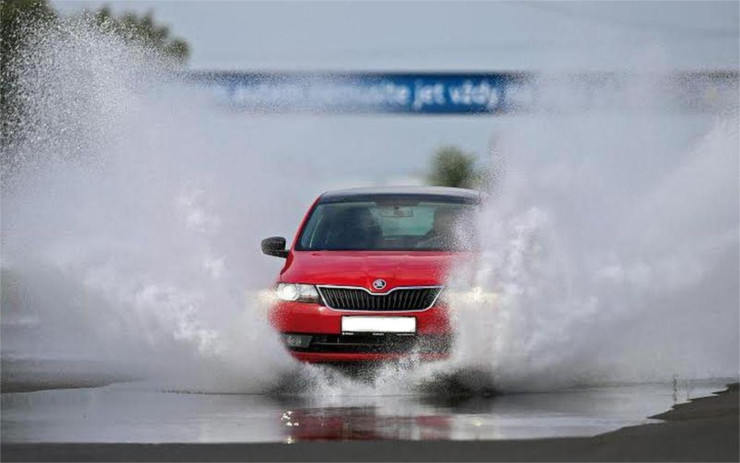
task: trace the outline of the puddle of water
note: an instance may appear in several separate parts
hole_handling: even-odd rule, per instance
[[[85,389],[43,391],[28,393],[8,393],[2,395],[2,442],[202,442],[291,442],[313,440],[470,440],[517,439],[568,436],[589,436],[651,421],[647,417],[669,409],[674,403],[674,387],[670,384],[644,384],[569,390],[549,393],[505,395],[491,398],[444,398],[412,396],[314,396],[218,395],[167,393],[143,389],[140,385],[129,384]],[[708,380],[678,387],[678,401],[705,396],[724,388],[725,380]]]

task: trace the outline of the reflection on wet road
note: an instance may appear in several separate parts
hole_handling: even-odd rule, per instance
[[[427,396],[337,396],[331,397],[292,395],[274,397],[262,395],[220,395],[167,393],[148,389],[140,384],[120,384],[98,388],[43,391],[24,393],[7,393],[2,395],[2,442],[291,442],[313,440],[345,440],[390,439],[423,440],[513,439],[564,436],[588,436],[650,421],[646,417],[669,409],[674,402],[671,384],[651,384],[593,388],[546,393],[505,395],[489,398],[438,398]],[[692,399],[723,389],[724,381],[718,380],[694,384],[690,391]],[[679,401],[685,400],[687,391],[679,391]]]

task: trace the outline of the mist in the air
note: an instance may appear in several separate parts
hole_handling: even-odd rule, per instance
[[[259,252],[259,239],[280,233],[290,240],[305,210],[317,195],[329,188],[405,182],[424,173],[427,159],[400,156],[383,130],[403,123],[419,134],[424,122],[368,116],[235,114],[215,105],[207,92],[174,80],[156,54],[130,46],[85,24],[72,22],[38,34],[21,69],[30,110],[22,143],[3,161],[2,221],[3,317],[33,323],[34,336],[3,340],[3,355],[86,358],[174,389],[250,392],[271,390],[290,372],[316,394],[413,392],[449,375],[472,378],[471,386],[515,390],[623,382],[662,381],[674,375],[696,378],[738,375],[738,116],[736,103],[719,113],[689,113],[662,107],[652,74],[637,76],[622,97],[652,103],[622,111],[584,110],[557,103],[515,116],[476,120],[495,139],[482,161],[497,173],[478,221],[484,250],[481,260],[452,272],[450,286],[469,286],[471,274],[480,297],[468,299],[455,308],[457,341],[450,360],[422,366],[413,360],[381,370],[373,382],[351,380],[325,368],[302,366],[291,360],[265,319],[266,303],[259,293],[273,282],[281,264]],[[563,91],[543,76],[541,93]],[[663,67],[650,55],[637,67]],[[374,142],[374,156],[359,156]]]

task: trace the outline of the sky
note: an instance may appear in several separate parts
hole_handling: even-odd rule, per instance
[[[739,3],[734,1],[716,2],[705,1],[527,2],[489,1],[207,1],[55,1],[51,3],[61,12],[70,14],[85,8],[97,8],[107,3],[115,11],[153,12],[157,20],[170,26],[175,34],[186,39],[192,46],[191,69],[220,70],[417,70],[422,71],[571,70],[576,67],[586,70],[621,70],[626,62],[631,62],[634,51],[654,48],[665,67],[685,70],[738,69]]]

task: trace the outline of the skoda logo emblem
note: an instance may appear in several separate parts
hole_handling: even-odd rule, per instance
[[[382,279],[377,279],[373,281],[372,285],[375,290],[381,290],[385,288],[386,286],[386,281]]]

